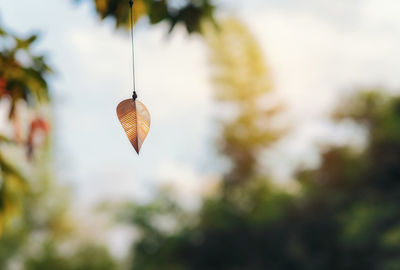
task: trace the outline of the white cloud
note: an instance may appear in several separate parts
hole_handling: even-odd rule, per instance
[[[384,82],[392,87],[400,84],[400,80],[396,71],[400,69],[400,54],[397,49],[400,44],[400,39],[394,35],[377,38],[375,33],[365,29],[362,24],[358,29],[351,28],[347,31],[337,27],[330,21],[324,20],[319,17],[308,14],[292,12],[263,11],[245,18],[260,41],[267,54],[267,59],[271,64],[278,90],[283,94],[297,115],[307,113],[318,113],[331,106],[335,96],[344,88],[348,89],[360,85],[375,85]],[[400,30],[400,24],[396,28]]]

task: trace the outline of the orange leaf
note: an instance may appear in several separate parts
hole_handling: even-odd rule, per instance
[[[0,98],[8,92],[6,88],[7,84],[7,82],[5,78],[0,78]]]
[[[117,114],[122,126],[124,129],[132,145],[135,149],[138,154],[143,143],[149,131],[150,125],[150,114],[144,104],[139,101],[131,99],[128,99],[123,101],[118,105],[117,110]]]
[[[47,134],[49,131],[49,126],[46,120],[40,118],[36,118],[31,122],[28,136],[27,147],[27,154],[28,158],[31,158],[33,154],[34,146],[34,141],[36,133],[41,130],[42,131]]]

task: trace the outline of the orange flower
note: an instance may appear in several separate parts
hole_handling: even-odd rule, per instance
[[[5,78],[0,78],[0,99],[3,95],[7,94],[7,92],[6,88],[7,82]]]
[[[27,154],[28,158],[32,158],[35,144],[35,139],[38,132],[38,131],[42,131],[43,133],[48,134],[49,132],[49,125],[47,121],[41,118],[36,118],[31,122],[28,136],[27,145]]]

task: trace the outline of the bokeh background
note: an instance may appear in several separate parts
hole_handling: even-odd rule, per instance
[[[134,7],[135,23],[136,71],[139,98],[148,108],[152,117],[151,130],[138,157],[117,120],[116,105],[132,95],[132,75],[129,27],[129,5],[127,0],[33,0],[0,1],[0,270],[98,270],[129,269],[135,270],[278,269],[400,269],[400,76],[400,3],[394,0],[335,1],[319,0],[240,1],[232,0],[136,0]]]

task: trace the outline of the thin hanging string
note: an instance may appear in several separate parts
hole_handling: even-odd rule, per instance
[[[132,57],[132,75],[133,91],[133,95],[132,97],[135,101],[137,97],[136,91],[136,87],[135,68],[135,59],[134,40],[134,33],[133,14],[133,0],[131,0],[129,1],[130,7],[130,15],[131,23],[130,27],[131,33],[131,39]]]

